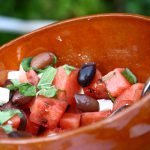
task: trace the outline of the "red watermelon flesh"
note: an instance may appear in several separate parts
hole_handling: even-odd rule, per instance
[[[118,96],[116,100],[118,101],[129,100],[133,101],[134,102],[140,99],[142,93],[143,87],[144,89],[144,84],[142,83],[137,83],[135,84],[134,84],[129,88],[125,90],[122,94]]]
[[[101,73],[97,68],[95,76],[93,80],[89,86],[83,88],[85,94],[96,99],[101,99],[106,98],[107,100],[108,96],[108,93],[106,87],[104,83],[100,81],[102,77],[102,74]]]
[[[66,98],[69,104],[74,106],[75,105],[74,94],[79,92],[80,91],[80,87],[77,81],[77,77],[79,69],[74,69],[76,70],[70,71],[72,72],[68,75],[63,67],[64,66],[62,66],[58,68],[57,71],[56,75],[54,79],[53,83],[56,87],[58,89],[67,91],[66,92],[66,97],[68,98]]]
[[[50,129],[56,128],[61,118],[65,111],[67,106],[67,102],[63,101],[60,101],[56,99],[52,98],[48,98],[40,96],[38,96],[34,102],[34,103],[31,108],[30,121],[34,122],[36,124],[41,125]]]
[[[60,122],[60,127],[63,129],[74,129],[79,128],[80,124],[81,114],[69,113],[64,113],[64,114],[61,119]]]
[[[104,81],[107,89],[111,95],[112,96],[114,97],[118,97],[124,90],[128,89],[131,85],[127,80],[121,73],[124,69],[118,68],[119,69],[115,69],[114,71],[109,72],[109,74],[113,74],[111,77]]]
[[[29,70],[26,74],[29,84],[30,83],[35,86],[37,86],[38,83],[40,79],[39,78],[37,74],[34,70]]]
[[[126,100],[118,101],[116,100],[113,106],[113,111],[114,111],[125,105],[132,105],[133,103],[133,101],[131,100]]]
[[[82,113],[81,120],[81,126],[83,126],[91,124],[102,120],[109,116],[111,113],[111,111],[101,111],[99,112],[88,112]]]
[[[6,122],[3,124],[7,125],[11,125],[13,128],[17,129],[19,127],[21,119],[20,118],[18,115],[16,115],[14,116]]]

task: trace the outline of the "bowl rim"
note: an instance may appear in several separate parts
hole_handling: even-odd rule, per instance
[[[102,127],[102,126],[110,123],[123,116],[133,110],[137,107],[143,104],[147,101],[146,97],[149,97],[150,99],[150,93],[149,95],[143,98],[130,107],[125,111],[121,112],[118,114],[110,118],[105,119],[102,121],[93,124],[78,128],[78,129],[53,136],[49,137],[42,137],[23,139],[0,139],[0,145],[3,144],[20,145],[31,144],[41,142],[52,142],[63,139],[63,138],[68,137],[72,135],[76,135],[80,133],[83,133],[90,130],[94,130],[97,128]],[[105,13],[103,14],[89,15],[87,16],[74,18],[72,19],[68,19],[64,21],[57,22],[43,27],[33,31],[20,37],[13,40],[5,44],[0,47],[0,51],[5,50],[6,47],[13,45],[13,43],[14,43],[22,39],[22,38],[26,38],[35,33],[57,26],[68,23],[83,20],[90,20],[94,18],[112,17],[131,18],[139,20],[144,21],[150,22],[150,17],[137,14],[119,13]]]

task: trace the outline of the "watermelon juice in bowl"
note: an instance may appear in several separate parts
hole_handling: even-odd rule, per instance
[[[146,79],[149,75],[149,58],[148,54],[149,48],[148,44],[150,31],[148,27],[149,23],[149,18],[137,16],[118,14],[108,14],[104,15],[99,15],[76,19],[51,25],[24,36],[1,47],[1,51],[0,55],[1,61],[1,93],[5,93],[3,101],[1,101],[1,137],[3,137],[1,141],[1,148],[11,148],[16,149],[20,148],[37,149],[53,149],[57,147],[60,149],[76,149],[92,147],[96,149],[109,147],[119,149],[123,146],[126,147],[123,142],[125,137],[131,148],[137,149],[144,145],[148,147],[148,142],[149,132],[148,128],[149,120],[149,94],[141,100],[141,95]],[[137,140],[138,145],[129,144]],[[101,143],[102,140],[108,144]],[[83,28],[79,28],[82,24]]]

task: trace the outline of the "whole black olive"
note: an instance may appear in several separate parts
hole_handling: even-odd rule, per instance
[[[89,85],[93,79],[95,75],[96,71],[96,64],[93,62],[88,62],[90,63],[85,63],[80,69],[78,74],[78,78],[77,78],[79,85],[82,85],[80,86],[85,87]]]
[[[11,132],[7,135],[11,138],[28,138],[33,136],[29,133],[21,131],[13,131]]]
[[[99,104],[97,100],[93,99],[93,98],[88,96],[84,94],[75,94],[76,106],[78,109],[84,112],[92,112],[100,110],[99,109]]]
[[[13,96],[12,99],[12,103],[16,106],[21,106],[26,104],[30,102],[32,102],[30,101],[34,98],[30,96],[26,96],[22,95],[17,91],[16,91]]]
[[[52,53],[48,52],[44,52],[39,54],[35,56],[34,56],[31,62],[31,67],[35,68],[42,69],[48,66],[53,64],[55,60],[56,56]]]
[[[109,117],[113,116],[120,112],[130,106],[127,104],[123,106],[114,111]]]
[[[142,96],[143,96],[148,93],[150,92],[150,76],[146,83],[142,92]]]

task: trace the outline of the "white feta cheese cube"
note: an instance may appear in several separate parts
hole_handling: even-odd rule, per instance
[[[99,111],[112,110],[113,108],[113,104],[111,100],[102,99],[98,99],[100,100],[97,100],[99,104]]]
[[[12,71],[8,72],[8,79],[15,79],[19,80],[19,75],[20,75],[19,71]]]
[[[0,87],[0,106],[1,106],[9,101],[10,90],[9,89]]]

